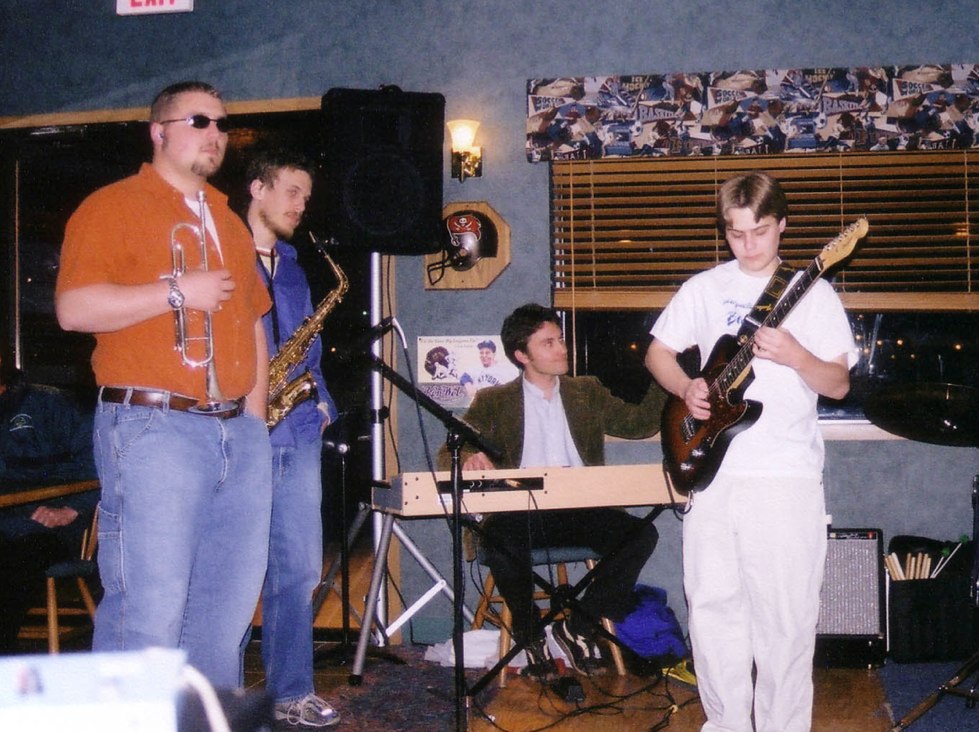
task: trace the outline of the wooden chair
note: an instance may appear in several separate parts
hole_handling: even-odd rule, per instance
[[[77,624],[62,624],[62,619],[74,618],[87,616],[90,622],[94,624],[96,605],[88,583],[97,575],[97,565],[95,559],[98,531],[98,510],[93,513],[92,524],[82,537],[80,558],[53,563],[46,571],[46,606],[28,609],[28,617],[43,615],[46,619],[46,633],[49,653],[56,654],[60,652],[60,644],[62,639],[78,631]],[[80,599],[80,604],[59,602],[59,583],[63,584],[73,579]],[[26,624],[21,633],[31,634],[31,626]]]
[[[78,630],[77,624],[62,624],[62,619],[87,616],[93,623],[96,607],[89,583],[98,573],[95,559],[98,531],[98,511],[96,508],[89,528],[85,530],[81,543],[79,558],[55,562],[46,569],[46,601],[44,606],[30,608],[18,637],[30,640],[47,639],[49,653],[59,653],[61,641]],[[0,496],[0,508],[48,500],[98,488],[98,481],[92,480],[56,486],[51,486]],[[63,584],[73,579],[81,603],[67,603],[59,600],[59,584]],[[43,618],[43,622],[32,623],[31,618]]]
[[[472,628],[482,628],[485,622],[500,628],[499,657],[502,658],[509,652],[512,645],[512,616],[502,596],[495,592],[495,582],[491,573],[487,567],[481,597],[474,614]],[[532,566],[537,567],[551,564],[555,566],[556,586],[569,585],[567,564],[583,562],[590,571],[601,557],[588,547],[561,547],[548,549],[533,549],[531,553]],[[609,643],[610,653],[617,672],[621,676],[627,674],[621,649],[616,643]],[[607,618],[602,618],[601,623],[606,632],[614,636],[615,631],[614,623]],[[538,589],[533,596],[535,601],[549,601],[550,597],[545,591]],[[506,687],[506,669],[500,672],[499,684],[500,688]],[[477,557],[483,565],[481,551],[477,550]],[[557,619],[561,618],[564,614],[558,614]],[[542,608],[542,615],[548,611]]]

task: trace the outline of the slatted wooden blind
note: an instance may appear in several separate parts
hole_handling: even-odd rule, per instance
[[[705,158],[674,158],[556,162],[551,167],[554,304],[562,309],[620,310],[661,308],[688,277],[731,256],[715,225],[716,190],[725,179],[745,171],[766,170],[780,180],[789,201],[788,227],[782,238],[781,256],[796,267],[803,267],[846,226],[865,215],[871,230],[848,262],[831,275],[848,309],[867,310],[979,310],[979,264],[972,245],[979,230],[979,150],[875,152]]]

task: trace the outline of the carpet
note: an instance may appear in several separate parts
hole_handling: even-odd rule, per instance
[[[425,648],[416,646],[398,646],[385,649],[389,654],[405,661],[405,667],[386,659],[367,657],[360,686],[340,685],[328,693],[329,700],[343,715],[342,730],[398,730],[404,732],[431,732],[435,730],[449,730],[455,728],[456,710],[454,669],[423,661]],[[479,671],[467,671],[467,684],[473,684],[481,675]]]
[[[963,665],[964,661],[902,664],[889,661],[877,671],[893,713],[895,722],[901,719],[920,703],[953,677]],[[945,694],[935,705],[917,720],[907,726],[908,732],[979,732],[979,708],[967,708],[968,700],[961,697]],[[974,675],[958,688],[969,689],[978,682]]]

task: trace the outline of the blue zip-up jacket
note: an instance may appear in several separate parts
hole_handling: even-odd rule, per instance
[[[43,486],[97,478],[94,460],[91,414],[83,413],[73,398],[56,388],[24,383],[19,377],[0,396],[0,491],[7,493]],[[13,507],[0,511],[0,535],[8,538],[49,530],[29,518],[40,504],[55,507],[69,506],[79,512],[81,519],[64,529],[65,533],[79,533],[87,527],[99,497],[99,490],[93,490],[56,499]]]
[[[299,265],[296,248],[286,242],[278,240],[275,247],[277,254],[271,291],[275,306],[262,319],[271,358],[313,311],[310,291],[305,274]],[[338,415],[336,405],[327,388],[320,364],[322,353],[321,338],[317,336],[307,354],[304,362],[293,369],[289,376],[290,381],[300,375],[307,369],[312,373],[317,390],[317,398],[299,403],[287,417],[270,432],[272,446],[292,446],[320,439],[321,428],[326,418],[322,410],[317,407],[317,402],[325,404],[331,423]],[[272,312],[277,315],[280,343],[275,343],[272,325]],[[268,273],[259,260],[257,264],[262,281],[268,284]]]

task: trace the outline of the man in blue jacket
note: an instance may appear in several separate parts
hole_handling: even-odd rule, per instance
[[[85,415],[71,396],[55,388],[27,383],[6,354],[0,356],[0,493],[12,493],[38,487],[95,479],[91,415]],[[99,490],[90,490],[43,502],[20,505],[0,510],[0,653],[17,652],[17,634],[27,608],[43,586],[44,570],[52,563],[77,554],[83,532],[89,526],[99,498]]]
[[[333,726],[341,720],[337,712],[315,693],[313,681],[312,596],[321,576],[323,560],[321,458],[323,429],[338,416],[335,404],[326,386],[320,364],[322,348],[318,335],[290,379],[308,370],[315,381],[315,398],[299,402],[270,432],[273,454],[273,499],[268,568],[262,596],[262,655],[266,673],[266,689],[275,701],[275,718],[296,726],[315,727]],[[273,306],[263,319],[271,359],[313,310],[307,278],[298,263],[296,249],[288,243],[300,221],[312,191],[314,168],[306,158],[288,151],[271,151],[258,154],[251,162],[246,173],[251,198],[246,216],[257,251],[259,271],[268,287]]]

